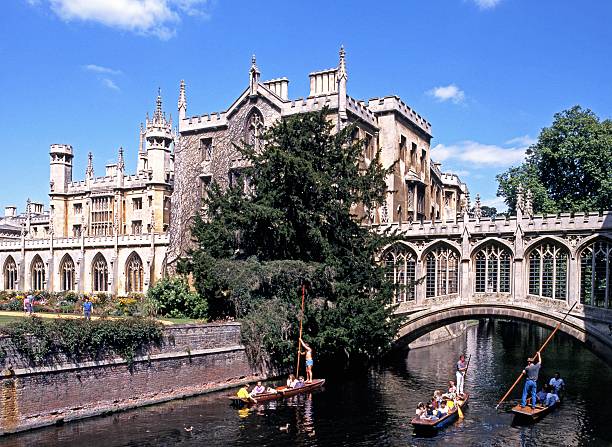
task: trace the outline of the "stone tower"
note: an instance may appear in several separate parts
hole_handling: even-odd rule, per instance
[[[158,92],[155,111],[152,119],[147,118],[145,132],[147,167],[150,174],[150,179],[153,183],[164,184],[168,181],[167,177],[171,165],[173,145],[175,137],[172,127],[171,119],[167,120],[165,115],[162,110],[162,103],[161,92]]]
[[[72,182],[72,177],[73,149],[71,145],[61,144],[52,144],[50,147],[50,204],[53,215],[62,217],[65,216],[67,211],[66,206],[65,195],[68,189],[68,185]],[[65,219],[59,218],[53,220],[54,227],[49,229],[54,233],[60,235],[64,235],[64,229],[63,225]]]

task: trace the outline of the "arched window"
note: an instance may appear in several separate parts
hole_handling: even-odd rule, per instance
[[[108,269],[107,264],[102,254],[98,253],[95,257],[92,264],[92,287],[94,292],[104,292],[108,291]]]
[[[5,290],[17,290],[18,286],[17,279],[17,266],[12,256],[9,256],[5,262],[4,267],[4,286]]]
[[[74,290],[75,286],[75,266],[73,261],[70,255],[66,254],[60,263],[60,267],[59,271],[60,275],[60,287],[61,291],[70,291]]]
[[[126,264],[126,288],[127,292],[143,292],[143,264],[141,259],[139,255],[134,251],[128,258]]]
[[[529,294],[544,297],[562,300],[567,300],[567,282],[568,274],[567,270],[569,253],[567,249],[557,244],[550,242],[546,242],[539,245],[532,250],[529,255]]]
[[[416,273],[416,258],[413,253],[403,246],[398,244],[393,247],[386,252],[383,257],[386,279],[395,286],[394,295],[394,303],[403,302],[415,299]]]
[[[497,292],[506,293],[510,293],[511,261],[511,253],[509,249],[497,244],[488,244],[478,250],[475,256],[475,265],[476,275],[475,292],[480,293],[493,293]]]
[[[610,283],[612,280],[612,243],[604,240],[598,240],[588,246],[581,252],[580,259],[581,263],[580,296],[580,303],[601,307],[612,307],[612,287]]]
[[[457,252],[451,248],[440,244],[436,248],[429,252],[426,258],[426,298],[453,294],[458,292],[458,265],[459,257]]]
[[[33,260],[31,266],[31,286],[32,290],[43,290],[45,287],[45,268],[44,263],[39,255],[36,255]]]
[[[263,136],[264,124],[263,116],[257,108],[253,108],[249,114],[246,123],[246,137],[245,139],[246,143],[250,145],[256,150],[260,149],[260,145],[262,134]]]

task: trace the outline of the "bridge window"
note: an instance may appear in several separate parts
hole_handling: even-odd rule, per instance
[[[567,276],[568,254],[567,250],[553,243],[545,243],[532,250],[529,256],[529,294],[539,296],[562,300],[567,300]]]
[[[394,285],[394,303],[409,301],[415,299],[416,273],[416,259],[412,252],[400,245],[396,245],[384,255],[385,278]]]
[[[476,278],[475,290],[478,294],[486,292],[491,293],[497,292],[506,293],[510,292],[511,255],[509,250],[500,246],[491,244],[479,250],[475,256]]]
[[[612,307],[612,287],[609,285],[612,280],[612,243],[606,241],[600,240],[588,246],[582,251],[580,259],[581,260],[580,303],[601,307]]]
[[[453,294],[458,292],[458,254],[453,250],[447,247],[439,246],[428,254],[426,258],[426,297],[432,297]]]

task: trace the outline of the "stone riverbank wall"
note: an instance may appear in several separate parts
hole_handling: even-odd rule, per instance
[[[64,359],[58,359],[52,364],[42,367],[31,367],[16,351],[8,338],[0,338],[0,347],[7,354],[2,363],[0,406],[0,435],[11,433],[161,402],[231,387],[256,378],[247,360],[244,348],[241,344],[240,323],[202,324],[179,325],[164,328],[163,344],[152,347],[136,358],[131,367],[120,357],[111,357],[93,362],[74,363]]]

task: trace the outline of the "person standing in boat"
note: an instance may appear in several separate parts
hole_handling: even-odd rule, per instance
[[[536,406],[536,394],[539,371],[542,365],[542,360],[539,350],[535,358],[528,358],[528,364],[522,373],[525,374],[526,378],[521,401],[521,409],[526,406],[527,395],[531,394],[531,406],[534,410]]]
[[[312,375],[313,359],[312,348],[301,339],[300,340],[301,344],[305,350],[306,368],[306,381],[307,383],[312,382],[313,378]]]
[[[465,355],[461,354],[456,366],[456,376],[457,382],[456,386],[458,395],[464,395],[464,385],[465,373],[467,369],[467,364],[465,360]]]

